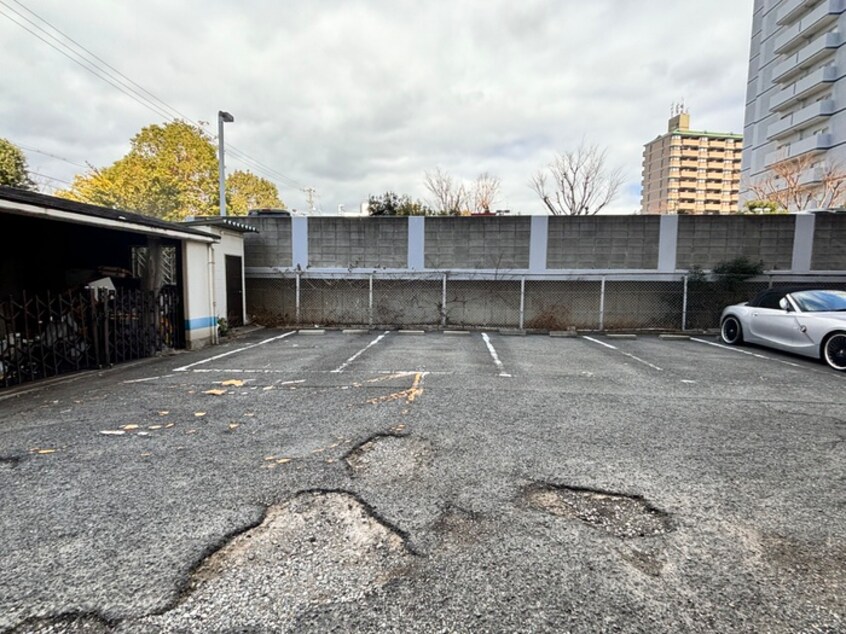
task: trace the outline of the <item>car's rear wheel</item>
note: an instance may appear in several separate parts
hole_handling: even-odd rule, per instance
[[[723,342],[732,345],[737,345],[743,343],[743,334],[741,325],[737,318],[733,316],[728,316],[723,321],[721,327],[721,338]]]
[[[827,337],[822,347],[823,358],[828,365],[834,369],[840,371],[846,371],[846,333],[833,333]]]

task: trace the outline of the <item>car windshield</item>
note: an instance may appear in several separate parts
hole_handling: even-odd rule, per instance
[[[796,292],[791,294],[792,298],[803,312],[817,312],[840,311],[846,311],[846,292],[835,290],[810,290]]]

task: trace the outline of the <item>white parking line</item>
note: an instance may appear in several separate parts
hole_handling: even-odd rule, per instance
[[[615,346],[606,342],[587,336],[583,336],[582,338],[610,349],[614,350],[619,353],[651,368],[657,371],[663,371],[662,368],[634,355],[622,350]]]
[[[149,377],[131,380],[126,380],[122,382],[125,384],[131,384],[145,382],[159,379],[168,378],[174,376],[173,374],[168,374],[166,375]]]
[[[737,353],[743,354],[757,358],[766,360],[775,361],[793,367],[805,367],[800,364],[795,363],[784,360],[771,357],[761,354],[714,342],[698,338],[691,337],[691,341],[697,342],[727,350]]]
[[[385,331],[369,343],[365,347],[354,354],[340,365],[339,367],[331,371],[333,373],[340,373],[362,354],[370,348],[378,343],[389,334],[389,331]]]
[[[506,372],[504,366],[490,340],[489,336],[485,332],[481,333],[481,334],[484,341],[495,364],[500,371],[499,376],[507,378],[512,378],[512,375]]]
[[[291,331],[275,337],[269,338],[257,343],[252,344],[205,359],[175,369],[174,372],[183,372],[195,366],[203,364],[229,356],[253,348],[275,341],[294,335],[297,331]]]

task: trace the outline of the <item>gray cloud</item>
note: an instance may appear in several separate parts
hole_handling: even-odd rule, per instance
[[[664,131],[671,102],[686,97],[695,128],[741,130],[752,7],[751,0],[678,1],[648,0],[539,1],[334,1],[303,3],[154,0],[138,3],[75,2],[72,11],[45,0],[25,0],[28,6],[191,119],[213,122],[218,108],[232,111],[237,121],[226,128],[228,142],[304,185],[316,186],[327,213],[342,203],[348,208],[388,188],[422,198],[422,172],[439,166],[468,181],[484,170],[503,178],[503,205],[529,214],[543,209],[527,185],[531,174],[550,160],[554,152],[569,149],[584,139],[608,147],[612,163],[623,167],[628,181],[614,211],[630,212],[638,207],[642,145]],[[135,132],[162,118],[95,78],[0,15],[0,59],[4,59],[4,90],[0,96],[0,136],[77,161],[105,165],[122,156]],[[69,181],[80,168],[32,154],[41,171]],[[304,194],[279,182],[283,197],[294,207],[304,208]],[[227,157],[230,169],[245,167],[234,157]]]

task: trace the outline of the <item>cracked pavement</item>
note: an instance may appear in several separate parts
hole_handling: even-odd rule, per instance
[[[758,357],[697,342],[642,337],[598,346],[603,339],[487,336],[345,334],[301,335],[265,330],[208,350],[169,356],[0,397],[0,528],[0,632],[338,631],[379,632],[656,632],[703,631],[838,632],[846,629],[846,377],[811,361],[753,349]]]

